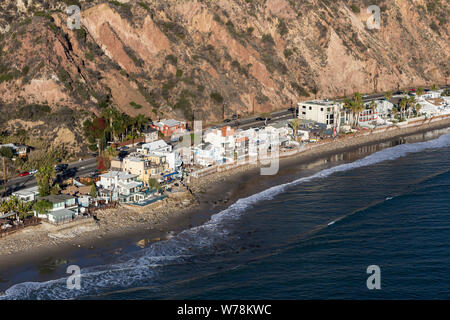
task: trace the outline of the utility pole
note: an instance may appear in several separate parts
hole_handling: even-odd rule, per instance
[[[3,173],[3,177],[4,193],[4,197],[8,196],[7,195],[7,179],[6,172],[5,157],[2,157]]]

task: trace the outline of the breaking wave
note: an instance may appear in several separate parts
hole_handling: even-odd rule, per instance
[[[45,282],[28,282],[17,284],[8,289],[0,299],[73,299],[85,296],[93,296],[113,291],[136,287],[156,282],[158,274],[166,266],[187,263],[194,257],[213,253],[216,246],[227,246],[230,242],[231,231],[228,229],[232,222],[237,220],[247,209],[259,202],[272,199],[290,187],[312,180],[324,178],[333,174],[392,160],[428,149],[450,147],[450,133],[433,140],[416,143],[400,145],[382,150],[359,160],[322,170],[308,177],[304,177],[291,182],[269,188],[259,193],[240,199],[226,209],[212,216],[210,220],[204,224],[184,231],[165,241],[154,243],[149,247],[129,256],[122,257],[122,261],[112,264],[81,269],[81,290],[67,290],[67,278],[62,278]]]

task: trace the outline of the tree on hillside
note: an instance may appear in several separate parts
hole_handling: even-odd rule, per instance
[[[7,147],[1,147],[0,150],[0,156],[3,157],[10,159],[13,158],[14,154],[11,148]]]

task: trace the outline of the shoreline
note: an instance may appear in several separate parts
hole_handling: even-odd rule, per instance
[[[181,202],[171,199],[166,199],[149,208],[145,208],[133,212],[122,206],[116,209],[103,210],[99,214],[101,223],[98,229],[94,222],[93,230],[77,233],[73,237],[61,238],[52,238],[47,235],[48,229],[41,230],[41,226],[28,228],[0,240],[0,272],[16,266],[27,264],[63,253],[68,256],[76,249],[112,248],[123,241],[130,242],[130,239],[142,239],[144,246],[156,241],[167,239],[171,231],[177,233],[205,222],[214,214],[226,208],[240,198],[246,197],[263,190],[269,185],[274,184],[278,176],[260,176],[258,171],[262,165],[253,164],[239,167],[226,171],[218,172],[199,179],[191,187],[195,195],[190,204],[180,208]],[[372,134],[355,136],[315,146],[308,150],[280,159],[280,169],[294,165],[305,164],[312,162],[337,154],[354,150],[358,148],[395,140],[399,138],[450,127],[450,118],[434,122],[406,128],[401,128]],[[112,214],[117,221],[108,224]],[[257,181],[262,183],[253,183]]]

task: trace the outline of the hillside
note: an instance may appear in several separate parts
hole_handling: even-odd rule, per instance
[[[450,7],[446,0],[337,1],[325,0],[294,1],[290,0],[225,0],[211,1],[177,0],[105,1],[71,0],[59,1],[5,0],[0,5],[0,105],[1,111],[0,128],[11,134],[24,129],[30,134],[57,143],[72,144],[73,152],[80,151],[82,145],[81,122],[111,102],[128,115],[144,114],[152,118],[172,117],[190,119],[193,114],[211,122],[221,120],[223,106],[227,117],[235,113],[245,115],[289,107],[301,99],[348,95],[355,91],[367,93],[396,88],[447,82],[449,74],[449,34],[448,15]],[[71,31],[66,27],[66,4],[78,4],[82,9],[82,29]],[[369,30],[366,26],[367,15],[365,7],[376,3],[381,9],[381,29]]]

